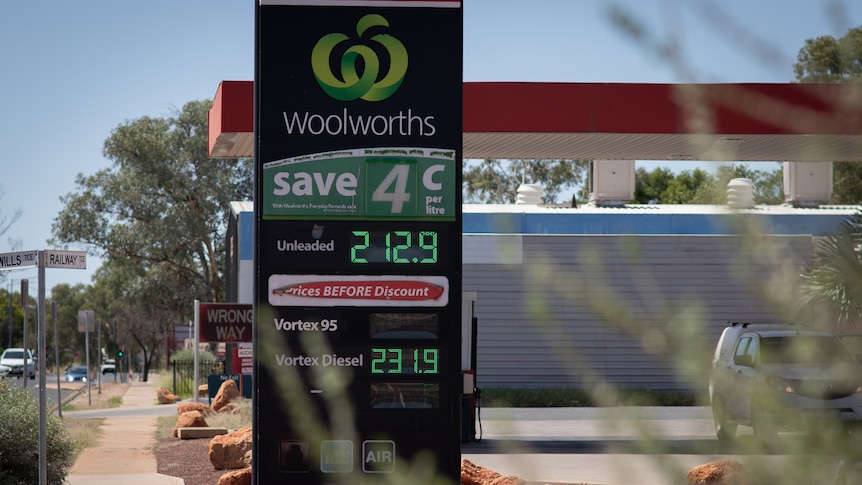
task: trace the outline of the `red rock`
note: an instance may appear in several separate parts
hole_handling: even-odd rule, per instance
[[[180,399],[180,397],[172,393],[164,387],[159,387],[157,390],[157,399],[159,404],[172,404],[178,402]]]
[[[222,383],[210,407],[214,411],[219,411],[232,401],[240,396],[239,390],[235,381],[229,379]]]
[[[694,467],[688,472],[687,479],[689,485],[757,485],[757,483],[742,464],[733,460],[725,459],[704,464]]]
[[[205,415],[211,411],[210,407],[206,404],[198,402],[183,402],[178,404],[177,411],[178,409],[178,415],[188,412],[193,411],[198,411]]]
[[[226,473],[219,478],[216,485],[251,485],[252,471],[251,467],[240,469]]]
[[[239,469],[251,466],[252,460],[252,434],[251,427],[243,427],[231,433],[214,437],[210,442],[208,452],[209,459],[215,469],[219,470],[224,469]]]
[[[173,436],[178,438],[178,429],[182,427],[208,427],[208,425],[203,414],[199,411],[190,411],[180,415],[178,418],[177,423],[173,431]]]
[[[461,459],[461,485],[521,485],[525,482],[516,477],[510,476],[505,476],[499,473],[473,463],[466,459]]]

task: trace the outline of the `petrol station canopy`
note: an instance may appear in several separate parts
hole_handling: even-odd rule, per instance
[[[538,159],[699,160],[732,161],[862,161],[862,85],[846,84],[658,84],[467,82],[463,85],[463,159]],[[209,116],[209,153],[212,158],[244,158],[253,156],[254,98],[254,81],[222,81],[218,87]]]

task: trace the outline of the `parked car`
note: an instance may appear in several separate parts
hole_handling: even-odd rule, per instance
[[[100,371],[102,375],[109,373],[116,374],[116,364],[115,360],[111,359],[106,359],[100,367]]]
[[[24,365],[25,349],[21,348],[7,348],[0,356],[0,365],[6,366],[10,368],[9,375],[13,375],[19,377],[24,377]],[[25,351],[28,358],[27,372],[26,373],[31,379],[35,379],[35,372],[36,364],[32,353],[29,349]]]
[[[65,372],[65,380],[68,382],[73,382],[78,381],[87,382],[89,379],[89,375],[87,367],[83,366],[70,366]]]
[[[717,435],[720,440],[730,440],[735,437],[738,425],[751,426],[758,440],[769,444],[780,431],[808,431],[834,429],[836,424],[845,429],[851,423],[862,421],[862,367],[836,336],[826,332],[801,329],[786,325],[770,324],[734,324],[724,329],[715,350],[709,389]]]

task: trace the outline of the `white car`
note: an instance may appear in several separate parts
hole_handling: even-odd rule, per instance
[[[862,368],[837,337],[829,333],[773,324],[735,324],[725,329],[716,348],[710,385],[710,395],[717,434],[720,440],[732,440],[736,434],[737,425],[751,426],[756,437],[768,444],[779,431],[825,431],[837,425],[847,427],[862,423]]]
[[[106,359],[100,367],[101,374],[103,375],[109,373],[116,374],[116,365],[115,360],[111,359]]]
[[[20,377],[24,377],[24,363],[25,349],[19,348],[7,348],[0,356],[0,365],[6,366],[10,368],[8,375],[14,375]],[[26,349],[28,361],[27,370],[26,374],[32,379],[35,379],[35,360],[31,351]]]

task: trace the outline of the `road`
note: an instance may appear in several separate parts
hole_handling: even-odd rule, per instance
[[[77,394],[82,392],[87,393],[85,384],[81,382],[67,383],[63,382],[59,392],[59,400],[65,403],[72,397]],[[58,375],[49,373],[46,377],[46,399],[49,408],[52,408],[58,400],[58,390],[57,381]],[[28,391],[38,401],[39,383],[38,375],[36,379],[24,379],[13,377],[6,377],[6,381],[19,386],[23,386],[26,384]],[[102,377],[102,383],[114,382],[114,375],[108,374]],[[99,384],[97,379],[91,383],[91,392],[97,392]]]
[[[764,483],[798,484],[833,483],[837,464],[843,457],[826,443],[812,444],[810,437],[803,435],[783,435],[774,448],[765,452],[756,442],[748,429],[742,428],[736,442],[730,445],[720,443],[715,437],[710,410],[704,407],[620,407],[616,408],[535,408],[528,409],[494,408],[481,409],[481,440],[462,445],[462,457],[498,472],[534,482],[581,483],[617,485],[657,485],[686,483],[685,476],[692,467],[711,461],[728,458],[741,462]]]

